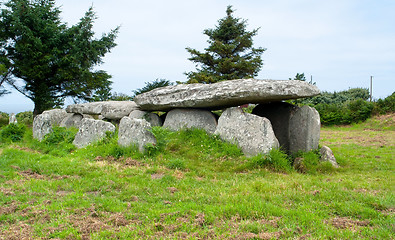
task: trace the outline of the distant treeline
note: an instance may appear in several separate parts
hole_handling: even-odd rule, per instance
[[[373,115],[391,113],[395,112],[395,92],[383,99],[379,99],[372,102],[368,101],[369,97],[370,97],[368,89],[360,88],[352,88],[348,90],[337,92],[323,92],[317,96],[303,99],[293,100],[292,103],[299,105],[308,105],[314,107],[320,114],[322,125],[338,125],[356,123],[364,121]]]

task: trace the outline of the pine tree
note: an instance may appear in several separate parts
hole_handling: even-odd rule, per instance
[[[116,28],[98,39],[94,39],[93,24],[96,17],[91,7],[77,25],[69,27],[61,21],[59,8],[55,7],[55,0],[10,0],[1,6],[0,19],[0,63],[7,68],[6,78],[1,78],[25,96],[34,102],[34,116],[46,110],[63,104],[65,97],[70,97],[76,100],[81,99],[87,101],[93,100],[96,96],[103,96],[110,92],[110,75],[101,70],[95,70],[96,66],[102,63],[102,57],[117,45],[114,43],[118,30]]]
[[[185,48],[192,56],[188,59],[196,63],[197,71],[185,73],[188,78],[187,83],[213,83],[224,80],[248,78],[257,76],[262,66],[261,54],[267,49],[261,48],[253,48],[253,42],[252,38],[256,35],[259,29],[251,31],[246,31],[247,21],[239,18],[235,18],[232,14],[233,13],[232,6],[228,6],[226,12],[227,16],[219,20],[215,29],[208,29],[204,30],[204,34],[208,36],[209,47],[205,48],[205,52],[203,53],[191,48]]]

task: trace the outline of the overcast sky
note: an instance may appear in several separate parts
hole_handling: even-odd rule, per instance
[[[70,26],[76,24],[90,6],[93,6],[98,18],[95,23],[94,30],[99,35],[121,25],[119,36],[116,41],[118,45],[104,59],[105,63],[98,67],[113,76],[113,91],[131,95],[133,90],[145,86],[145,82],[153,81],[158,78],[164,78],[173,81],[187,81],[184,73],[195,69],[194,64],[188,60],[189,55],[185,49],[187,47],[203,50],[207,45],[207,36],[202,33],[204,29],[215,28],[219,19],[224,17],[227,5],[232,5],[235,10],[234,16],[248,20],[248,30],[260,28],[258,34],[254,39],[254,46],[268,48],[262,56],[264,64],[257,78],[264,79],[286,80],[302,72],[309,79],[311,75],[321,91],[339,91],[357,87],[369,88],[370,76],[373,76],[373,98],[383,98],[395,91],[395,0],[226,0],[169,0],[165,1],[155,0],[57,0],[63,22],[67,22]],[[15,92],[0,99],[0,112],[17,112],[33,110],[33,102]]]

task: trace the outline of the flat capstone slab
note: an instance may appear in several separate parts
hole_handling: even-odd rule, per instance
[[[200,83],[192,84],[182,84],[158,88],[153,90],[136,96],[134,100],[141,110],[152,111],[168,111],[175,108],[198,108],[211,110],[243,105],[249,103],[257,104],[291,99],[295,99],[314,96],[320,93],[319,88],[304,81],[294,80],[268,80],[246,79],[233,80],[223,81],[212,84],[204,84]]]

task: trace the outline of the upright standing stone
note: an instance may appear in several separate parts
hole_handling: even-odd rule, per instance
[[[315,109],[306,105],[297,110],[291,117],[289,126],[290,132],[290,152],[294,153],[301,150],[302,151],[307,152],[318,148],[320,135],[320,117],[318,111]]]
[[[146,144],[151,144],[156,145],[156,139],[154,135],[150,132],[151,126],[146,120],[134,118],[125,117],[120,120],[118,139],[118,144],[121,146],[127,146],[134,145],[138,146],[140,152],[144,152]]]
[[[272,148],[278,148],[279,144],[273,130],[270,122],[268,119],[251,114],[245,113],[238,106],[233,108],[229,108],[224,111],[218,121],[218,125],[215,134],[218,134],[222,139],[236,144],[241,148],[245,155],[250,156],[269,153]]]
[[[41,141],[44,137],[46,135],[52,132],[52,127],[56,125],[60,125],[61,121],[66,117],[67,117],[67,113],[65,110],[61,109],[55,109],[51,110],[45,111],[43,113],[36,116],[33,121],[33,137],[38,140]]]
[[[83,118],[86,118],[93,119],[93,117],[89,115],[85,114],[73,113],[68,113],[68,116],[62,120],[62,121],[60,124],[61,127],[65,127],[67,128],[74,127],[79,128],[79,127],[81,123]]]
[[[93,143],[102,139],[106,136],[106,132],[115,132],[115,126],[111,123],[100,120],[97,120],[85,118],[81,122],[79,130],[74,139],[73,144],[78,148],[82,148],[87,146],[92,143]]]
[[[138,110],[135,110],[131,112],[128,117],[130,118],[143,119],[150,123],[152,127],[157,126],[162,126],[163,124],[163,123],[160,117],[156,114],[155,113]]]
[[[327,162],[331,163],[333,167],[338,168],[339,166],[334,155],[332,151],[329,147],[325,146],[323,146],[320,150],[321,157],[321,161],[323,162]]]
[[[15,113],[11,113],[9,117],[9,124],[17,124],[17,119]]]
[[[203,129],[207,132],[213,134],[217,126],[217,122],[215,116],[211,112],[206,110],[192,109],[174,109],[167,113],[167,115],[163,127],[165,127],[175,131],[185,128],[188,129],[194,128]]]
[[[298,108],[297,106],[284,102],[269,102],[271,103],[261,104],[257,105],[251,113],[269,119],[272,125],[275,134],[279,142],[281,148],[288,152],[290,147],[290,137],[289,126],[290,118],[293,114]]]

